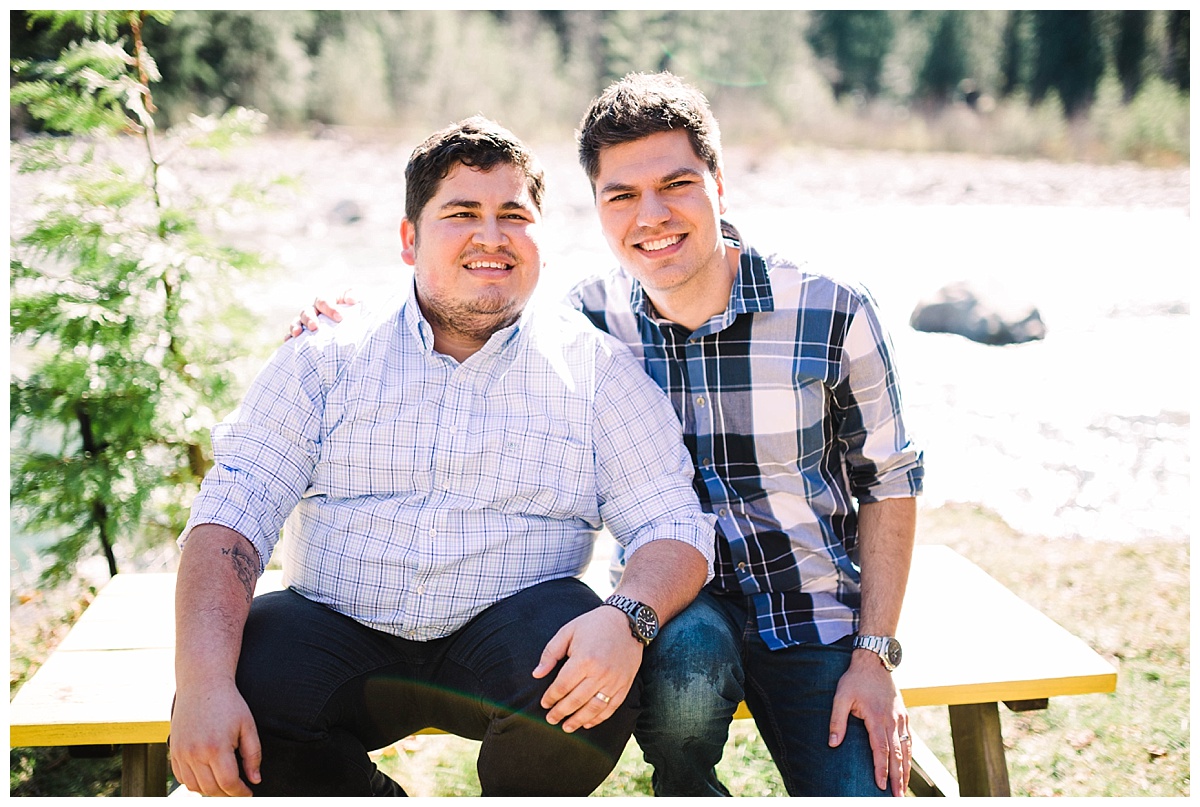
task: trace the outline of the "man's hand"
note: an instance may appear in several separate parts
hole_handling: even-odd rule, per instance
[[[283,340],[285,342],[294,337],[300,336],[305,330],[314,331],[318,329],[317,316],[322,313],[336,322],[340,322],[342,317],[335,305],[352,305],[358,302],[354,297],[351,289],[346,289],[337,298],[336,303],[331,303],[323,296],[317,296],[311,306],[301,310],[298,316],[291,324],[288,331]]]
[[[890,780],[892,795],[903,798],[907,790],[911,765],[911,745],[907,713],[903,701],[890,673],[885,669],[877,656],[869,651],[858,650],[853,653],[850,667],[840,680],[835,696],[830,724],[829,746],[838,747],[845,735],[849,715],[853,714],[865,722],[872,750],[876,785],[886,791]]]
[[[642,660],[643,646],[632,634],[627,616],[615,607],[600,606],[563,626],[547,645],[533,674],[536,679],[550,674],[561,659],[568,659],[541,700],[542,707],[549,709],[546,720],[553,725],[561,723],[564,731],[569,733],[581,728],[591,728],[609,718],[623,702],[629,692]]]
[[[245,776],[254,784],[260,783],[261,746],[254,721],[246,704],[232,681],[198,693],[178,693],[171,719],[170,750],[171,767],[176,779],[191,791],[207,796],[251,796],[251,790],[240,777],[235,750],[240,754]]]

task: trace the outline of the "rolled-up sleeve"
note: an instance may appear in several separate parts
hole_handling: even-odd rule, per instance
[[[843,377],[835,396],[839,412],[838,438],[844,441],[852,494],[861,502],[918,496],[923,488],[923,453],[910,437],[904,423],[900,390],[888,334],[878,318],[872,298],[865,290],[859,290],[859,302],[850,319],[843,347]]]
[[[214,463],[192,504],[190,518],[177,543],[182,550],[194,526],[214,523],[238,532],[250,541],[259,554],[261,570],[266,566],[287,517],[308,488],[320,453],[323,389],[319,368],[303,339],[293,340],[281,347],[254,380],[241,406],[212,429]]]
[[[646,374],[626,346],[606,335],[597,365],[597,379],[594,406],[594,445],[601,516],[628,556],[648,542],[667,539],[681,541],[695,548],[705,559],[710,580],[715,551],[714,517],[703,511],[692,485],[694,468],[683,441],[680,423],[663,391]]]

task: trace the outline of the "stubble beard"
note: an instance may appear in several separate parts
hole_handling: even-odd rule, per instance
[[[467,302],[446,300],[438,297],[424,297],[422,309],[430,324],[445,333],[482,344],[487,342],[492,335],[517,321],[524,307],[524,301],[513,300],[498,289]]]

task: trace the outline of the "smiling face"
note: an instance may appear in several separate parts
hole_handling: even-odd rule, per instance
[[[597,208],[604,235],[623,268],[639,280],[659,311],[675,320],[672,311],[704,309],[706,318],[725,309],[734,274],[720,232],[720,215],[724,212],[723,179],[719,171],[715,176],[696,154],[685,130],[672,130],[600,149],[595,187]],[[682,324],[696,326],[676,318]]]
[[[492,334],[516,321],[535,289],[542,264],[539,244],[541,216],[531,196],[526,175],[512,164],[502,163],[486,171],[459,164],[449,171],[415,221],[405,218],[401,225],[404,261],[413,266],[418,304],[435,332],[435,349],[461,360],[485,344]]]

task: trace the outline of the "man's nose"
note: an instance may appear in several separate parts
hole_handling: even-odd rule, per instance
[[[483,247],[497,247],[502,245],[508,240],[497,217],[485,216],[480,219],[474,235],[474,242]]]
[[[638,225],[644,227],[651,227],[659,225],[671,217],[670,211],[659,194],[653,191],[647,191],[640,196],[637,213],[638,217]]]

